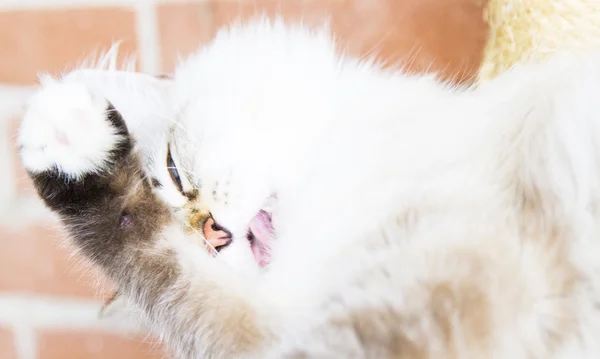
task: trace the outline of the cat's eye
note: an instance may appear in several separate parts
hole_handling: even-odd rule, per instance
[[[180,176],[178,170],[174,161],[171,154],[170,146],[168,147],[167,158],[167,168],[170,176],[172,180],[175,184],[180,192],[183,192],[183,188]]]

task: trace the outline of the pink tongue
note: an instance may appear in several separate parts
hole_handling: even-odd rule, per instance
[[[269,253],[269,243],[274,234],[274,231],[270,215],[262,209],[254,218],[251,222],[249,228],[254,237],[254,241],[251,245],[251,248],[254,255],[255,259],[260,266],[264,266],[268,264],[270,258]]]

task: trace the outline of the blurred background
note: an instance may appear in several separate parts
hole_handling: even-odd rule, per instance
[[[19,165],[14,148],[15,129],[21,115],[23,102],[34,88],[39,72],[59,73],[74,66],[90,55],[107,49],[114,41],[122,40],[121,54],[137,56],[137,70],[155,74],[167,73],[173,70],[178,58],[211,40],[217,30],[237,19],[244,19],[256,14],[280,15],[290,21],[301,20],[309,24],[317,24],[329,18],[334,32],[348,51],[357,56],[375,55],[387,66],[404,66],[414,72],[436,71],[444,78],[459,83],[468,84],[476,73],[487,35],[484,17],[485,0],[260,0],[230,1],[208,0],[199,1],[135,0],[0,0],[0,137],[0,278],[0,359],[62,359],[169,358],[151,338],[137,334],[125,320],[98,320],[97,314],[110,283],[104,282],[70,253],[54,220],[35,198],[24,172]]]

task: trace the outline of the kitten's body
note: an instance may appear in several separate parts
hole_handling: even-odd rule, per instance
[[[433,78],[380,71],[376,66],[337,56],[328,35],[295,28],[260,23],[226,32],[180,67],[173,81],[160,81],[139,75],[81,69],[44,85],[31,101],[18,138],[23,160],[45,202],[60,214],[83,253],[104,269],[180,356],[216,358],[597,358],[600,354],[600,316],[597,311],[599,270],[600,120],[596,96],[600,88],[600,56],[557,57],[544,64],[519,68],[480,88],[463,92],[437,83]],[[277,234],[271,245],[270,265],[262,269],[255,263],[246,236],[250,222],[268,203]],[[201,238],[193,228],[210,215],[233,235],[233,242],[214,259],[199,244]],[[165,164],[169,139],[182,179],[183,196],[172,182]],[[106,114],[106,96],[119,112]],[[92,134],[81,123],[95,124]],[[135,148],[122,119],[138,144]]]

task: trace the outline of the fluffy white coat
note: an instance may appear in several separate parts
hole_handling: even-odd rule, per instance
[[[161,300],[162,308],[145,314],[155,330],[182,357],[229,358],[233,357],[312,358],[599,358],[600,316],[598,312],[600,261],[600,100],[600,56],[594,53],[561,54],[542,64],[523,64],[478,89],[456,89],[433,78],[383,70],[373,63],[339,55],[328,32],[260,21],[225,31],[179,66],[173,80],[159,80],[148,76],[109,69],[80,69],[44,84],[30,102],[18,139],[24,166],[33,174],[56,166],[71,179],[107,167],[106,152],[120,137],[102,120],[107,98],[123,116],[138,145],[147,172],[163,184],[155,193],[170,207],[176,220],[164,228],[156,247],[174,250],[182,276]],[[169,140],[180,172],[185,173],[183,186],[200,192],[195,207],[208,210],[219,224],[232,232],[233,242],[213,259],[184,231],[188,201],[171,181],[164,161]],[[251,218],[268,204],[276,230],[269,267],[261,269],[254,261],[245,237]],[[242,348],[235,343],[247,335],[256,344]],[[131,300],[141,308],[147,299],[143,294]]]

